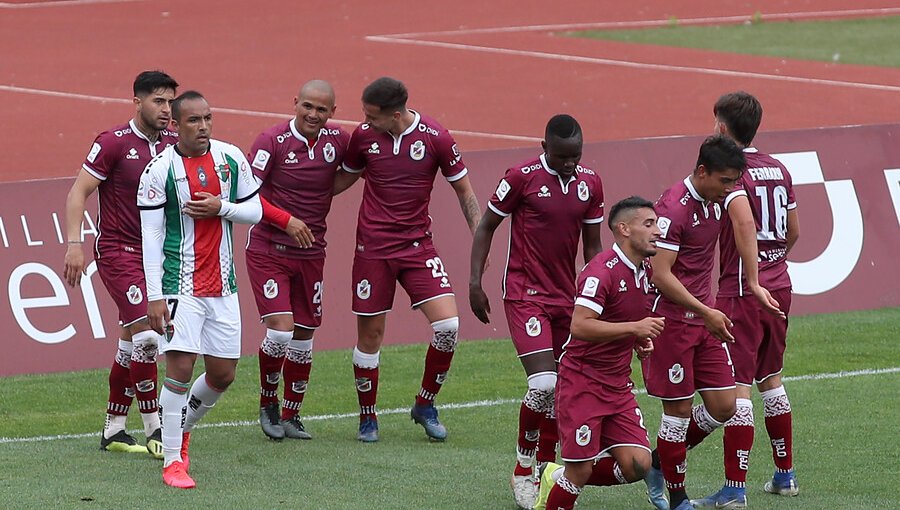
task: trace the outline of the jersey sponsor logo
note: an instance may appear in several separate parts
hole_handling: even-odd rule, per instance
[[[290,139],[293,135],[291,131],[287,131],[287,132],[281,134],[276,137],[277,142],[282,144],[285,140]]]
[[[133,146],[129,151],[127,155],[126,153],[125,159],[133,160],[137,160],[141,158],[140,157],[137,151]]]
[[[117,137],[121,137],[127,134],[131,134],[132,130],[129,128],[124,128],[126,129],[114,131],[114,135]]]
[[[575,170],[579,173],[582,173],[590,175],[596,175],[594,171],[588,168],[582,167],[581,165],[577,165]]]
[[[590,443],[592,432],[590,428],[587,424],[584,424],[576,430],[576,444],[583,447],[588,445]]]
[[[590,197],[590,193],[588,185],[585,181],[580,181],[577,187],[578,197],[580,200],[586,202]]]
[[[657,226],[661,232],[661,237],[666,238],[669,228],[671,224],[671,220],[668,218],[663,216],[659,216],[657,220]]]
[[[97,156],[100,152],[102,148],[99,143],[94,143],[91,148],[86,158],[89,162],[94,163]]]
[[[520,169],[522,173],[527,175],[533,171],[539,170],[543,168],[543,167],[540,163],[538,163],[524,167],[521,167]]]
[[[323,149],[324,158],[326,162],[330,163],[334,162],[336,156],[336,152],[334,146],[331,142],[327,142]]]
[[[618,291],[620,292],[624,292],[628,290],[626,281],[623,279],[621,279],[619,283],[619,287]]]
[[[599,287],[599,278],[595,277],[586,278],[584,286],[582,290],[582,295],[588,297],[596,297],[597,291]]]
[[[268,279],[263,286],[264,296],[268,299],[273,299],[278,296],[279,289],[278,284],[274,279]]]
[[[368,150],[368,153],[373,154],[380,154],[380,150],[379,146],[377,142],[373,142]]]
[[[420,122],[418,128],[419,132],[424,132],[434,136],[439,136],[439,131],[435,130],[435,129]]]
[[[418,140],[410,146],[410,156],[413,160],[417,161],[421,161],[425,156],[426,151],[424,142],[422,140]]]
[[[612,269],[619,261],[618,257],[617,256],[607,261],[606,266],[608,269]]]
[[[137,305],[143,301],[143,294],[140,288],[136,285],[131,285],[128,290],[126,294],[128,301],[133,305]]]
[[[285,164],[295,164],[299,162],[297,158],[295,153],[292,151],[288,153],[287,157],[284,161]]]
[[[546,185],[542,186],[541,186],[540,190],[537,194],[537,196],[542,198],[546,198],[551,196],[551,193],[549,189]]]
[[[511,187],[505,179],[501,179],[501,180],[496,191],[496,195],[500,201],[503,201],[511,189]]]
[[[690,193],[686,192],[685,194],[679,201],[681,205],[686,206],[691,197]]]
[[[542,330],[540,321],[536,317],[532,316],[528,320],[525,324],[526,333],[531,337],[536,337],[540,335]]]
[[[356,293],[358,297],[363,300],[365,300],[369,298],[371,291],[371,283],[366,279],[364,279],[357,283]]]
[[[682,382],[684,378],[684,369],[679,363],[675,363],[672,367],[668,369],[668,375],[669,381],[673,384],[678,384]]]

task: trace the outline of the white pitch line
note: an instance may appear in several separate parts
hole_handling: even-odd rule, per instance
[[[900,366],[881,369],[867,369],[784,377],[783,382],[824,380],[863,376],[892,374],[900,372]],[[0,437],[0,444],[15,444],[73,439],[93,438],[97,436],[97,432],[92,433],[70,434],[18,438]],[[457,403],[442,404],[438,406],[440,410],[479,408],[519,403],[522,399],[496,399]],[[360,415],[356,412],[308,416],[304,416],[303,421],[320,421],[355,418]],[[238,421],[200,424],[195,428],[216,428],[252,426],[257,425],[258,421]],[[409,412],[409,407],[378,410],[380,416],[389,415],[404,414]],[[645,394],[646,390],[640,389],[635,391],[636,394]],[[130,430],[132,434],[142,432],[141,430]]]
[[[104,103],[132,104],[132,100],[126,99],[50,90],[7,85],[0,85],[0,91],[62,98],[83,100]],[[526,136],[452,129],[451,134],[485,138],[529,142],[541,142],[542,138]],[[271,112],[221,107],[213,107],[212,111],[222,113],[253,117],[284,119],[293,118],[293,115]],[[331,122],[347,126],[356,127],[361,121],[331,119]]]
[[[645,70],[652,70],[682,72],[734,77],[771,80],[776,81],[835,86],[893,92],[900,92],[900,86],[801,77],[712,68],[646,63],[632,61],[568,55],[526,50],[522,50],[436,41],[396,38],[388,36],[366,36],[367,40],[386,43],[425,46],[464,50],[478,52],[531,57],[562,61],[614,66]]]

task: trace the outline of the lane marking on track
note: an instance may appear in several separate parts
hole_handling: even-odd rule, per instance
[[[804,381],[810,381],[847,378],[852,377],[900,373],[900,367],[879,369],[867,369],[784,377],[783,382]],[[75,439],[96,438],[97,432],[92,433],[70,434],[16,438],[0,437],[0,444],[15,444]],[[439,410],[481,408],[521,403],[521,399],[493,399],[459,403],[451,403],[438,405]],[[319,421],[356,418],[360,415],[356,412],[303,416],[303,421]],[[258,426],[258,421],[232,421],[196,425],[198,429],[207,428],[214,428]],[[405,407],[377,411],[380,416],[404,414],[409,413],[409,408]],[[129,430],[130,434],[142,433],[142,430]],[[645,390],[641,389],[634,393],[641,395],[646,394]]]
[[[11,9],[30,9],[45,8],[63,6],[70,6],[113,3],[130,3],[141,2],[145,0],[56,0],[54,1],[39,1],[19,3],[5,2],[0,2],[0,8]]]
[[[68,92],[10,85],[0,85],[0,91],[70,99],[84,100],[102,103],[132,104],[132,100],[128,99],[101,96]],[[454,135],[527,142],[540,142],[544,138],[508,134],[453,129],[449,130]],[[271,112],[232,108],[222,107],[212,107],[213,112],[232,114],[241,116],[283,119],[289,119],[294,117],[293,115]],[[352,120],[330,119],[334,123],[355,128],[361,122]]]

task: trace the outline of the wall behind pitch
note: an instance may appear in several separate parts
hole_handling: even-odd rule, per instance
[[[777,155],[793,174],[801,224],[801,239],[789,258],[795,293],[793,314],[801,314],[900,306],[896,254],[900,249],[900,124],[879,126],[864,126],[760,134],[756,144],[761,150]],[[0,318],[3,337],[0,376],[104,367],[110,365],[118,336],[115,308],[91,264],[80,288],[70,288],[61,280],[65,250],[64,203],[72,178],[3,184],[0,211]],[[634,193],[653,200],[668,186],[690,173],[702,137],[674,137],[586,144],[582,163],[597,170],[603,178],[607,206]],[[507,221],[497,232],[484,285],[493,306],[492,324],[483,326],[469,313],[467,294],[469,249],[472,240],[451,187],[438,181],[431,206],[436,243],[457,293],[463,339],[507,337],[500,295],[500,280],[506,257]],[[329,220],[323,326],[315,335],[316,349],[351,348],[356,341],[355,319],[349,311],[354,282],[350,278],[356,216],[362,185],[336,198]],[[475,189],[484,205],[505,169],[539,154],[538,147],[463,154]],[[405,294],[399,288],[386,331],[386,344],[428,341],[431,329],[421,314],[411,311]],[[265,330],[259,323],[239,248],[238,268],[244,326],[243,353],[254,353]],[[94,240],[93,222],[84,221],[87,243]],[[235,246],[243,246],[247,228],[238,227]],[[609,247],[612,237],[605,229],[604,246]],[[95,218],[96,201],[89,208]]]

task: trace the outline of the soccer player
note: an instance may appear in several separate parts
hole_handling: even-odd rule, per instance
[[[693,507],[685,492],[686,459],[687,447],[696,445],[708,434],[732,417],[735,411],[734,377],[727,346],[734,339],[730,331],[732,323],[723,312],[713,307],[711,276],[716,243],[723,219],[722,201],[731,191],[740,177],[745,161],[742,151],[732,140],[721,136],[708,137],[702,144],[694,171],[682,181],[666,190],[655,204],[661,236],[656,244],[659,249],[653,259],[653,283],[659,292],[652,305],[653,315],[666,318],[666,328],[657,340],[654,354],[642,361],[642,370],[648,394],[662,400],[663,412],[652,467],[646,478],[650,500],[659,509],[685,510]],[[704,404],[691,409],[695,391],[699,392]],[[666,501],[662,487],[663,475],[670,495],[670,503]]]
[[[728,314],[734,324],[735,341],[731,348],[736,384],[736,413],[724,426],[725,485],[719,492],[694,502],[694,506],[738,509],[747,507],[745,485],[754,434],[753,407],[750,399],[751,387],[755,380],[764,402],[766,428],[770,438],[776,473],[764,488],[767,492],[794,497],[799,492],[792,466],[791,407],[781,379],[788,324],[786,318],[767,313],[750,294],[754,285],[769,289],[785,314],[790,311],[791,281],[787,271],[786,256],[799,236],[799,223],[790,172],[779,161],[753,148],[752,143],[761,121],[763,111],[758,99],[745,92],[735,92],[723,96],[713,105],[717,132],[732,139],[743,149],[747,164],[740,181],[741,187],[733,191],[725,201],[728,216],[720,235],[720,278],[716,307]],[[742,249],[760,257],[758,271],[746,271],[739,253]]]
[[[643,478],[651,462],[650,447],[641,412],[632,392],[631,361],[633,349],[642,360],[653,352],[653,341],[665,328],[665,318],[650,317],[648,300],[650,269],[648,258],[656,253],[655,242],[660,236],[652,203],[639,197],[631,197],[613,205],[608,222],[616,241],[612,248],[601,253],[590,261],[579,276],[571,329],[571,340],[567,342],[560,363],[556,402],[556,409],[565,468],[551,462],[544,468],[536,509],[572,509],[585,484],[607,486],[634,482]]]
[[[383,76],[370,84],[363,90],[362,103],[365,120],[352,134],[341,172],[336,179],[335,192],[340,193],[363,175],[365,182],[358,220],[356,251],[353,264],[353,312],[357,315],[358,343],[352,354],[360,409],[359,441],[370,442],[378,441],[376,398],[379,375],[379,354],[383,339],[387,313],[391,308],[397,281],[406,290],[413,308],[423,311],[433,330],[433,337],[427,353],[421,387],[411,411],[411,419],[424,427],[427,436],[434,441],[444,441],[448,432],[439,419],[434,400],[447,376],[458,339],[458,313],[451,284],[443,263],[433,244],[428,207],[435,178],[439,169],[456,193],[470,230],[474,231],[481,217],[479,205],[467,175],[467,170],[452,136],[435,119],[407,107],[408,92],[403,82]]]
[[[533,466],[536,458],[538,466],[556,460],[557,427],[553,412],[553,398],[557,377],[557,359],[569,334],[572,312],[571,300],[575,293],[575,263],[580,237],[583,237],[583,256],[586,263],[601,251],[600,234],[604,202],[601,178],[591,169],[579,165],[583,143],[581,127],[572,116],[561,114],[551,118],[546,126],[542,155],[508,169],[500,182],[476,231],[471,254],[470,304],[473,312],[484,324],[489,322],[490,305],[482,284],[482,275],[495,231],[505,217],[512,216],[508,261],[503,283],[504,308],[513,342],[526,374],[528,388],[520,405],[517,461],[511,481],[515,501],[520,508],[531,509],[536,496],[537,480]]]
[[[168,130],[177,82],[162,71],[144,71],[137,76],[133,85],[135,113],[132,119],[97,136],[66,199],[67,250],[65,257],[64,276],[70,286],[78,286],[85,271],[82,231],[86,199],[97,190],[99,195],[98,228],[94,254],[100,278],[116,305],[121,326],[118,347],[109,376],[109,395],[105,422],[100,443],[100,450],[123,452],[148,453],[157,458],[163,458],[158,412],[156,359],[160,336],[149,327],[147,320],[146,290],[143,269],[140,218],[135,201],[141,172],[153,157],[177,142],[176,134]],[[127,415],[134,396],[137,398],[146,437],[146,445],[139,445],[125,430]]]
[[[143,239],[143,260],[147,286],[149,323],[156,332],[167,334],[160,348],[166,359],[166,376],[160,396],[164,461],[163,480],[169,486],[192,489],[196,484],[188,473],[189,465],[188,449],[192,428],[214,405],[233,380],[240,351],[241,322],[233,259],[232,222],[257,223],[263,215],[258,195],[259,184],[240,148],[211,138],[212,114],[206,99],[197,91],[188,91],[177,97],[172,105],[173,123],[179,134],[179,141],[151,161],[141,178],[137,196]],[[193,368],[198,354],[204,356],[205,371],[190,385]]]
[[[246,255],[247,269],[259,313],[267,329],[259,350],[260,392],[260,424],[265,435],[276,440],[284,438],[311,439],[299,416],[308,383],[312,362],[313,336],[322,319],[323,270],[325,259],[326,217],[331,207],[335,177],[347,148],[349,133],[328,122],[336,110],[334,92],[328,81],[312,80],[303,85],[294,100],[296,116],[292,119],[280,123],[258,135],[248,155],[253,173],[263,182],[260,192],[264,209],[264,222],[251,228]],[[298,244],[289,234],[278,229],[288,229],[291,222],[296,223],[302,236]],[[279,415],[278,386],[283,371],[284,405]],[[272,215],[268,202],[286,211]]]

